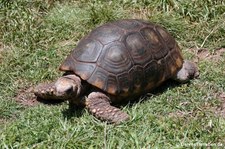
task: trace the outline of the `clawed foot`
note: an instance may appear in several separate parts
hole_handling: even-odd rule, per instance
[[[38,97],[42,99],[51,100],[53,99],[59,100],[61,100],[59,99],[64,100],[60,98],[62,97],[56,96],[56,91],[55,82],[54,82],[47,84],[48,83],[39,84],[36,88],[35,86],[34,93],[37,97]]]
[[[66,76],[60,77],[57,81],[50,83],[39,84],[34,90],[34,93],[36,96],[46,100],[67,100],[73,97],[77,97],[79,95],[81,87],[81,83],[80,78],[74,75],[68,75]]]
[[[96,117],[104,121],[106,121],[109,123],[111,123],[118,124],[123,122],[129,120],[129,115],[118,108],[114,107],[115,106],[110,105],[109,99],[110,98],[103,93],[99,92],[92,92],[88,97],[86,100],[86,106],[90,113],[91,113]]]

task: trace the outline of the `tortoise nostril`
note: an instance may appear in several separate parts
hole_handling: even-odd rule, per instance
[[[72,86],[65,91],[67,95],[68,94],[72,94],[73,92],[73,86]]]

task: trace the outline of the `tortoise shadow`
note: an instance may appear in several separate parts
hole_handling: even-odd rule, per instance
[[[160,95],[166,91],[166,90],[171,89],[182,86],[184,84],[182,83],[180,83],[174,80],[170,79],[168,80],[163,83],[158,87],[151,91],[152,94],[156,95]],[[188,83],[184,83],[187,84],[190,84],[190,82],[186,82]]]
[[[131,107],[138,103],[141,103],[147,100],[151,100],[149,98],[163,94],[166,90],[171,89],[182,86],[183,84],[184,83],[180,83],[174,80],[168,80],[166,81],[158,87],[149,92],[148,92],[141,96],[135,97],[133,100],[124,102],[119,104],[115,104],[113,105],[119,108],[121,108],[127,106],[127,107]],[[68,108],[65,108],[62,112],[64,118],[70,119],[74,117],[76,117],[78,118],[82,116],[85,110],[84,111],[84,107],[82,107],[74,105],[69,104]],[[66,101],[58,100],[49,100],[47,101],[40,98],[37,98],[38,101],[44,104],[53,105],[57,105],[61,104]],[[188,82],[184,84],[190,84],[190,82]]]
[[[78,118],[82,116],[84,111],[84,108],[82,107],[69,104],[68,108],[65,108],[62,112],[64,118],[72,119],[70,118],[74,117],[78,117]],[[57,100],[45,100],[39,97],[37,97],[37,101],[44,104],[49,105],[51,105],[55,106],[60,105],[65,102],[67,101]]]
[[[70,119],[74,117],[77,117],[78,118],[82,116],[84,112],[84,108],[83,107],[75,106],[73,107],[69,106],[69,108],[64,109],[62,112],[64,118]]]
[[[59,105],[63,103],[65,101],[59,100],[48,100],[40,98],[41,97],[36,97],[37,99],[36,100],[41,103],[48,105]]]
[[[121,104],[117,104],[114,106],[119,107],[125,107],[123,106],[131,107],[138,103],[141,103],[147,100],[152,100],[149,98],[156,96],[158,96],[164,93],[166,90],[171,89],[182,86],[184,83],[180,83],[174,80],[170,79],[164,82],[159,86],[152,90],[148,92],[143,95],[136,97],[132,100],[127,102],[125,102]],[[190,81],[189,81],[185,83],[186,84],[190,84]]]

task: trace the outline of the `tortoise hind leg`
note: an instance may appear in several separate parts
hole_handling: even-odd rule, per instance
[[[199,76],[199,72],[196,64],[190,61],[185,60],[182,67],[177,73],[175,77],[173,79],[179,82],[183,83],[187,82],[191,79],[196,78]]]
[[[81,82],[80,78],[75,75],[66,75],[59,78],[59,79],[54,82],[50,83],[39,84],[34,90],[34,93],[36,96],[45,100],[66,100],[72,97],[76,97],[80,94],[81,88]]]
[[[129,118],[128,114],[120,110],[120,109],[110,105],[109,98],[109,97],[104,94],[100,92],[93,92],[89,94],[89,95],[86,99],[85,104],[90,113],[91,113],[98,118],[102,120],[106,121],[110,123],[114,123],[118,124],[129,119]]]

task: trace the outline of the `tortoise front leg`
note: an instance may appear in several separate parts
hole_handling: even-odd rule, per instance
[[[81,90],[81,80],[78,76],[71,74],[70,75],[66,75],[61,77],[57,80],[55,82],[49,83],[40,84],[34,89],[34,93],[36,96],[46,100],[66,100],[72,97],[76,97],[80,94]]]
[[[90,113],[91,113],[98,118],[102,120],[106,121],[110,123],[115,123],[117,124],[124,121],[128,120],[129,118],[128,114],[120,110],[120,109],[110,105],[110,101],[109,97],[104,94],[100,92],[93,92],[89,94],[89,95],[86,99],[85,104]]]

